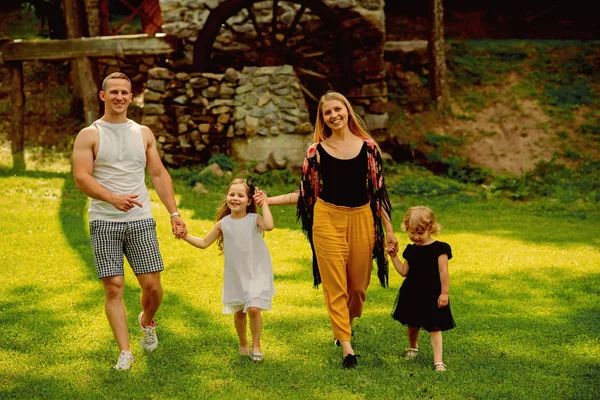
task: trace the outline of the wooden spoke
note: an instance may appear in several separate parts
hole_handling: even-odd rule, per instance
[[[273,0],[272,14],[271,29],[272,42],[273,44],[277,43],[276,35],[277,33],[277,19],[278,15],[277,14],[278,0]]]
[[[314,71],[305,69],[301,67],[298,67],[294,69],[300,74],[303,74],[308,75],[322,79],[326,79],[328,78],[327,75],[322,74]]]
[[[252,5],[251,5],[247,7],[248,13],[255,30],[264,48],[268,47],[264,37],[256,19],[256,17],[252,9]]]
[[[282,47],[285,47],[286,44],[289,39],[290,35],[292,35],[295,31],[296,26],[300,20],[300,19],[306,10],[306,6],[302,5],[300,9],[296,15],[294,19],[288,28],[282,41]]]
[[[307,59],[310,58],[319,57],[325,54],[324,53],[323,51],[319,51],[317,52],[308,53],[302,52],[301,55],[302,57]]]
[[[312,93],[302,84],[300,84],[300,89],[312,100],[317,103],[319,102],[319,99]]]
[[[353,49],[351,38],[338,15],[321,0],[272,0],[271,4],[264,0],[225,0],[212,9],[201,31],[198,35],[194,49],[194,70],[221,72],[230,67],[241,69],[245,66],[267,66],[292,65],[301,84],[301,90],[309,105],[309,109],[314,113],[320,95],[330,88],[344,92],[352,81],[352,59]]]

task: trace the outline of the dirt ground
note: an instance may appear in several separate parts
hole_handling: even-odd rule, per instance
[[[559,151],[562,143],[558,141],[555,129],[548,128],[549,118],[535,101],[518,99],[509,94],[512,87],[518,83],[516,75],[512,75],[497,97],[496,101],[490,103],[482,110],[468,118],[453,116],[446,117],[442,120],[428,112],[418,113],[408,113],[392,103],[389,108],[391,116],[390,132],[417,143],[424,137],[423,132],[434,132],[439,135],[444,135],[463,139],[464,143],[459,150],[459,154],[469,160],[472,165],[486,168],[498,173],[520,174],[533,168],[537,162],[550,160],[554,152]],[[451,104],[455,115],[462,115],[461,104],[455,102]],[[403,118],[398,118],[399,113],[403,114]],[[412,136],[407,135],[407,127]],[[414,125],[420,125],[419,129]]]

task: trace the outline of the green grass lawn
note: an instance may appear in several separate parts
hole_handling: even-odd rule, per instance
[[[139,311],[139,287],[131,271],[127,270],[125,298],[135,363],[129,372],[112,371],[119,353],[104,314],[102,286],[95,275],[86,219],[87,199],[76,190],[67,163],[55,160],[49,166],[30,158],[27,171],[15,172],[9,168],[5,148],[0,164],[0,398],[39,399],[375,399],[598,399],[600,395],[600,218],[597,212],[586,215],[544,211],[538,206],[499,199],[482,200],[477,197],[394,198],[394,223],[402,247],[409,241],[399,228],[400,218],[407,206],[425,202],[435,209],[444,228],[439,238],[452,245],[454,257],[450,262],[450,297],[457,328],[444,333],[444,358],[449,370],[444,374],[432,372],[432,354],[428,334],[421,333],[419,358],[411,363],[399,357],[407,344],[405,328],[389,317],[402,278],[393,271],[388,289],[382,289],[373,275],[363,316],[356,322],[355,349],[361,356],[357,370],[341,370],[341,351],[334,346],[321,290],[313,289],[310,268],[310,248],[294,220],[292,207],[273,208],[277,228],[264,236],[273,257],[277,293],[271,311],[264,313],[263,349],[266,362],[257,365],[237,355],[237,340],[231,316],[221,315],[222,258],[215,246],[203,251],[172,238],[168,214],[152,190],[153,211],[166,268],[161,280],[166,294],[157,318],[160,346],[154,353],[144,354],[140,348],[136,317]],[[176,181],[180,210],[192,233],[203,236],[212,226],[212,215],[222,193],[198,194]]]

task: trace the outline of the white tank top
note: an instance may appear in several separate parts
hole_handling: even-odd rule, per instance
[[[146,155],[141,126],[130,119],[125,123],[110,123],[97,119],[93,124],[98,129],[99,139],[98,151],[94,164],[92,175],[103,187],[116,194],[138,194],[137,200],[143,204],[143,208],[136,206],[128,212],[119,211],[110,203],[92,198],[89,207],[89,221],[99,220],[123,222],[151,218],[152,216],[149,197],[145,184]]]

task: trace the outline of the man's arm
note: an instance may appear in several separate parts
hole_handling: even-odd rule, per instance
[[[154,187],[161,201],[165,206],[171,215],[177,212],[177,206],[171,177],[162,162],[158,153],[156,145],[156,140],[151,130],[147,126],[142,126],[142,131],[146,145],[146,166]],[[179,215],[171,217],[172,231],[179,238],[183,238],[187,233],[187,228],[185,223]]]
[[[74,143],[72,160],[73,162],[73,175],[77,188],[89,197],[110,203],[117,209],[124,212],[128,211],[136,205],[140,207],[144,205],[136,200],[137,194],[118,195],[110,191],[104,187],[95,179],[92,176],[94,161],[94,148],[98,143],[98,131],[93,127],[88,127],[81,130],[77,136]]]

